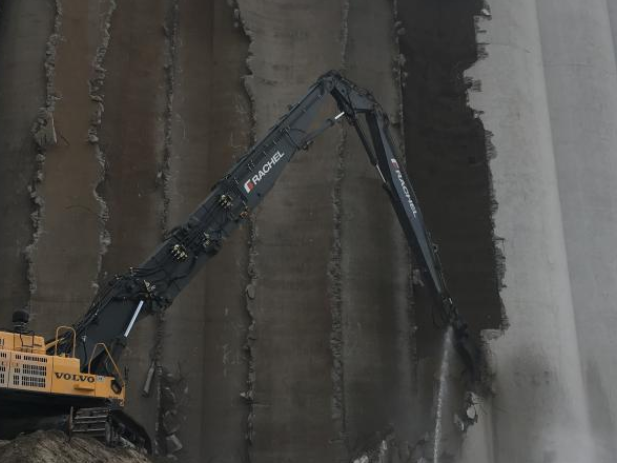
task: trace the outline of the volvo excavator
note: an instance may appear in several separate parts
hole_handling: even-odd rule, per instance
[[[217,254],[227,237],[246,220],[274,186],[286,166],[299,151],[307,150],[315,138],[345,119],[355,130],[390,200],[427,285],[435,297],[434,312],[453,328],[457,348],[472,375],[477,352],[468,330],[449,294],[436,249],[426,228],[421,210],[403,164],[396,156],[387,116],[373,96],[336,72],[329,72],[318,79],[305,96],[286,113],[213,187],[210,193],[184,223],[169,232],[160,246],[141,265],[115,277],[101,289],[84,315],[72,325],[58,327],[53,338],[46,340],[28,329],[28,312],[15,311],[12,329],[0,331],[0,438],[11,438],[19,433],[57,427],[73,432],[91,433],[109,444],[129,443],[149,451],[152,443],[144,429],[122,411],[125,401],[126,379],[119,367],[119,360],[137,321],[167,309],[207,261]],[[318,118],[327,107],[329,96],[334,99],[337,112],[320,124]]]

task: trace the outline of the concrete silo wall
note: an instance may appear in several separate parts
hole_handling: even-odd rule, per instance
[[[0,252],[4,263],[0,285],[2,325],[14,308],[30,307],[35,329],[46,333],[81,316],[100,283],[136,264],[207,195],[210,187],[325,70],[338,69],[374,92],[391,119],[393,131],[441,255],[451,291],[474,334],[484,337],[494,395],[475,395],[442,416],[451,423],[465,404],[480,420],[448,443],[455,458],[466,462],[529,463],[613,462],[617,401],[612,389],[617,371],[613,361],[617,267],[617,199],[613,198],[617,183],[617,71],[614,42],[617,6],[605,0],[495,0],[484,6],[480,0],[225,1],[177,0],[6,0],[0,3]],[[443,330],[433,328],[432,301],[424,290],[379,181],[351,130],[335,127],[294,160],[268,198],[164,316],[150,318],[136,329],[123,361],[132,371],[128,409],[159,439],[161,452],[174,450],[165,439],[172,433],[185,447],[175,454],[184,461],[267,462],[385,461],[412,462],[441,457],[432,452]],[[143,394],[143,379],[155,368],[155,385]]]

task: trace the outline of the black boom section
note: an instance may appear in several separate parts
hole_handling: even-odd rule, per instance
[[[306,95],[283,116],[257,144],[250,149],[212,189],[210,194],[189,217],[185,223],[172,230],[155,252],[138,267],[132,268],[125,275],[117,276],[102,289],[83,318],[74,325],[77,332],[77,353],[85,372],[90,362],[93,373],[113,374],[113,370],[102,349],[93,350],[97,344],[103,343],[110,348],[114,360],[118,360],[135,323],[145,316],[167,308],[207,261],[217,253],[223,242],[248,216],[272,188],[286,166],[298,150],[306,150],[312,140],[344,117],[354,126],[367,152],[370,161],[376,168],[383,181],[410,245],[417,256],[440,303],[443,317],[466,333],[466,327],[460,320],[447,291],[436,252],[426,228],[414,193],[404,168],[397,159],[388,128],[388,119],[370,93],[357,87],[337,73],[332,72],[323,76],[311,87]],[[340,111],[335,117],[328,119],[316,129],[309,131],[329,94],[333,97]],[[59,352],[69,353],[72,346],[68,333],[59,343]],[[364,132],[363,125],[368,127],[368,135]]]

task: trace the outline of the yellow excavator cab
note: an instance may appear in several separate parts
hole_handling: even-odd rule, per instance
[[[56,329],[54,340],[48,342],[28,329],[29,315],[23,311],[16,311],[13,316],[13,329],[0,330],[0,436],[10,439],[23,432],[31,432],[41,429],[61,429],[71,434],[87,435],[103,441],[110,445],[117,445],[128,442],[148,452],[152,450],[151,441],[145,429],[122,411],[125,403],[125,382],[120,371],[107,346],[103,342],[96,343],[84,357],[85,361],[76,355],[76,331],[73,327],[61,326]],[[93,372],[93,361],[103,359],[112,374],[100,374],[101,370]],[[64,350],[59,350],[60,338],[64,343]]]
[[[48,355],[44,337],[28,333],[0,331],[0,392],[11,392],[24,391],[50,395],[57,395],[108,399],[120,405],[124,404],[125,394],[124,387],[118,387],[115,377],[90,374],[83,371],[78,358],[65,355]]]

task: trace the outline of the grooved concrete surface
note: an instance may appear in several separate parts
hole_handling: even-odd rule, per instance
[[[437,446],[458,461],[512,463],[614,462],[616,373],[611,350],[617,268],[614,241],[617,212],[614,199],[617,104],[614,34],[617,8],[606,0],[493,0],[489,8],[479,0],[408,1],[372,0],[5,0],[0,2],[0,223],[0,315],[4,326],[14,308],[30,307],[36,328],[51,336],[54,326],[73,322],[85,311],[99,284],[146,258],[165,232],[183,220],[236,159],[325,71],[336,68],[374,92],[393,122],[392,129],[441,254],[450,289],[475,334],[482,333],[493,378],[494,397],[472,397],[480,421],[463,436],[439,436]],[[433,448],[437,428],[450,432],[460,403],[443,413],[443,427],[435,422],[442,331],[432,327],[431,302],[413,272],[413,263],[377,177],[353,132],[340,125],[320,137],[308,152],[299,152],[267,199],[163,316],[142,321],[133,333],[122,364],[130,368],[129,409],[159,441],[158,451],[188,462],[389,462],[448,461]],[[143,396],[142,387],[151,365],[156,371],[153,387]],[[184,447],[174,450],[165,438],[174,433]],[[323,110],[324,118],[336,113],[333,104]]]

